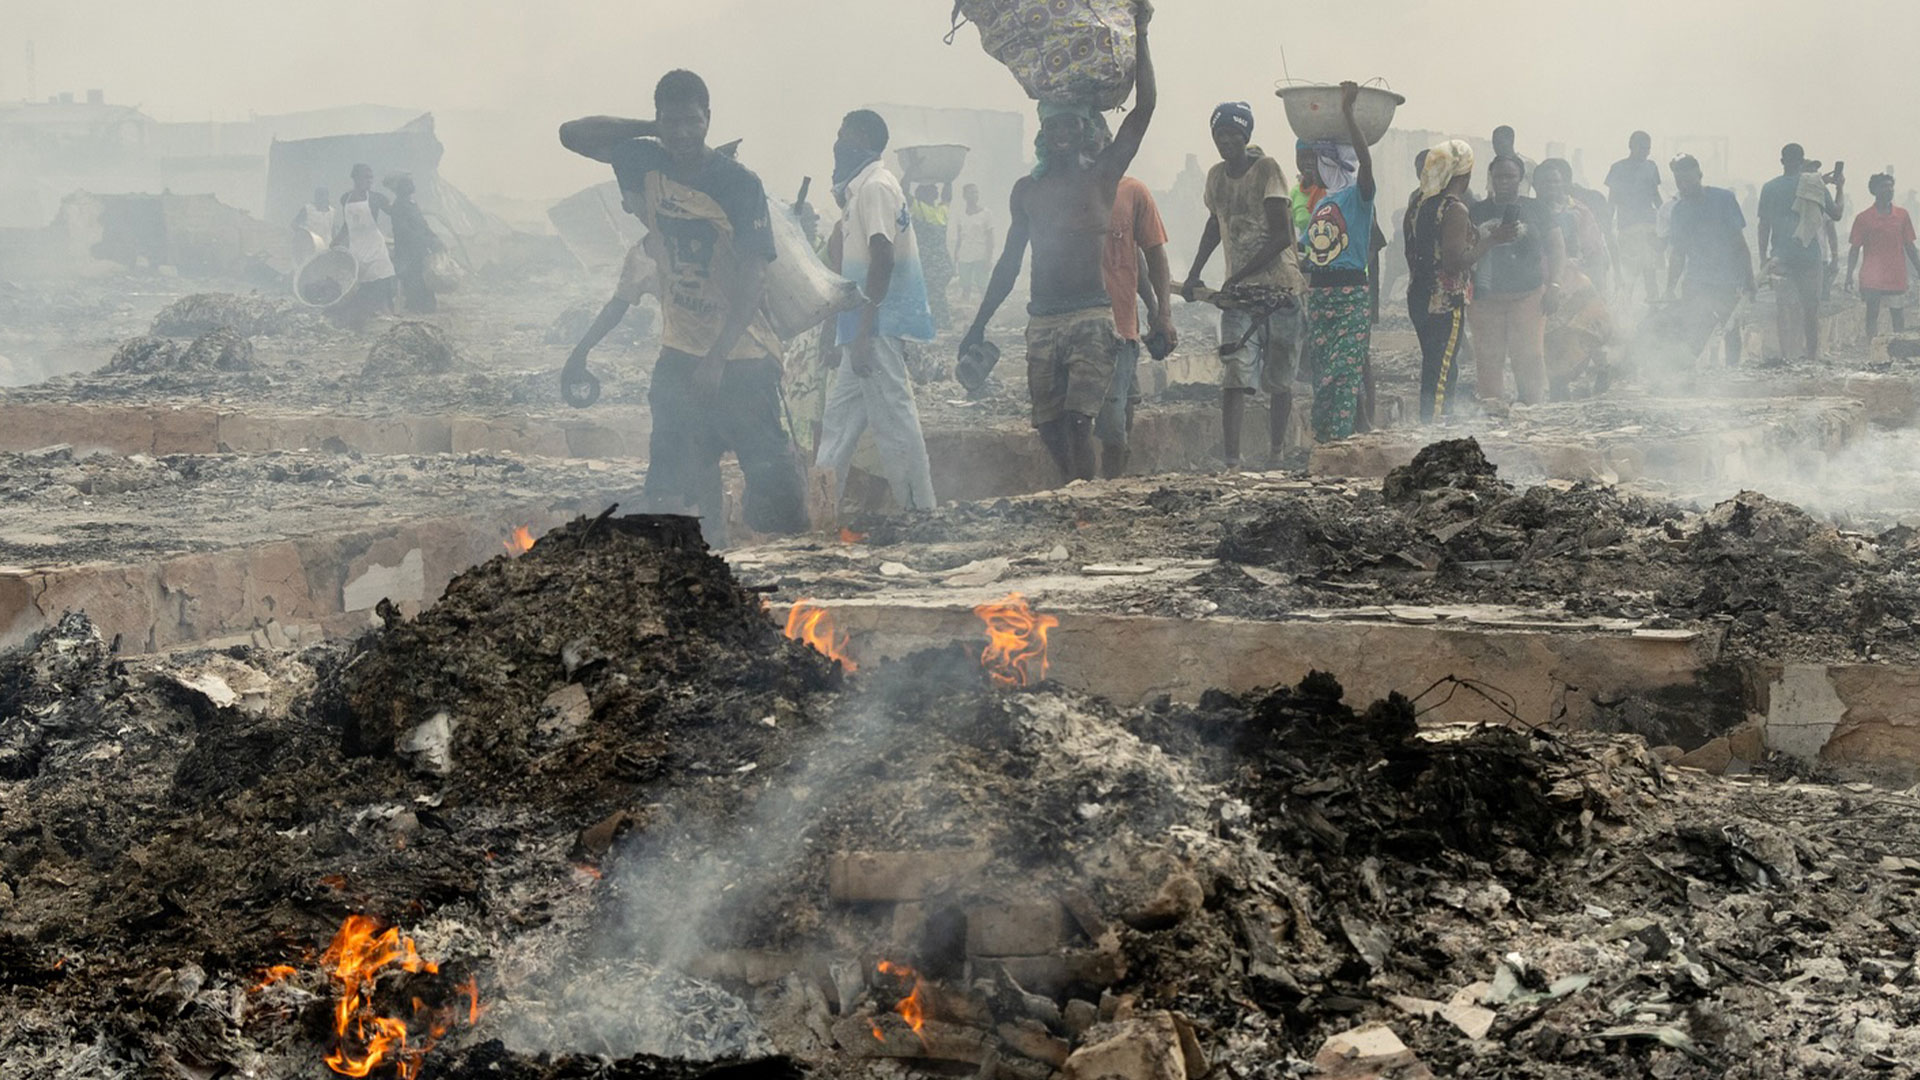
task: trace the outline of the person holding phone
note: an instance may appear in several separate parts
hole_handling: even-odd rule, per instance
[[[1516,395],[1523,404],[1538,404],[1546,399],[1548,388],[1544,342],[1546,317],[1558,308],[1567,248],[1552,214],[1540,201],[1520,195],[1527,168],[1520,159],[1503,155],[1488,168],[1491,198],[1470,208],[1471,222],[1486,232],[1495,228],[1514,239],[1495,246],[1475,268],[1474,299],[1467,318],[1476,362],[1476,395],[1481,402],[1506,401],[1506,372],[1510,361]]]

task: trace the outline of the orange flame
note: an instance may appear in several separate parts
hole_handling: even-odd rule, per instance
[[[913,968],[883,960],[876,965],[880,973],[914,981],[909,996],[897,1002],[892,1011],[901,1016],[916,1035],[921,1035],[926,1023],[925,999],[923,995],[925,984],[919,973]],[[876,1024],[874,1033],[881,1041],[885,1041],[884,1036]]]
[[[1020,593],[1013,593],[1000,602],[975,607],[975,612],[985,623],[989,643],[982,654],[981,663],[996,684],[1005,687],[1022,687],[1045,680],[1049,668],[1047,632],[1059,625],[1058,619],[1048,615],[1035,615]]]
[[[836,635],[830,611],[812,599],[802,599],[794,604],[789,614],[784,633],[787,638],[801,642],[840,664],[849,673],[857,672],[857,665],[848,651],[849,637],[843,634]]]
[[[841,543],[850,545],[862,543],[868,539],[868,534],[855,532],[848,528],[842,527],[839,533],[839,538]]]
[[[469,975],[465,982],[460,985],[459,991],[467,997],[467,1022],[470,1026],[477,1023],[481,1015],[488,1010],[480,1003],[476,977]]]
[[[290,965],[281,964],[268,967],[263,974],[259,982],[249,988],[249,992],[257,992],[297,974],[297,969]]]
[[[424,1055],[449,1031],[457,1016],[453,1006],[433,1010],[417,997],[412,1000],[414,1025],[400,1018],[380,1015],[373,1001],[375,985],[382,972],[394,968],[407,973],[438,973],[438,965],[420,956],[411,937],[402,937],[396,927],[380,931],[378,922],[365,915],[353,915],[347,919],[321,958],[332,980],[338,984],[339,997],[334,1008],[334,1047],[324,1060],[332,1071],[350,1077],[366,1077],[383,1064],[390,1065],[401,1080],[418,1077]],[[459,989],[467,998],[468,1022],[476,1021],[481,1011],[475,979],[470,977]],[[415,1044],[410,1044],[412,1026],[425,1026],[426,1034]]]
[[[531,550],[535,543],[535,539],[532,534],[529,527],[523,525],[515,528],[511,537],[503,541],[503,545],[510,554],[517,555]]]

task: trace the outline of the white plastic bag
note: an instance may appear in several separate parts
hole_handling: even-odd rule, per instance
[[[859,307],[863,300],[859,286],[829,270],[814,251],[789,206],[769,198],[770,219],[778,258],[768,267],[764,307],[774,331],[782,340],[792,340],[844,311]]]
[[[978,25],[983,49],[1011,70],[1031,98],[1036,100],[1084,103],[1106,111],[1126,104],[1135,78],[1136,36],[1133,0],[956,0],[955,29],[963,18]]]

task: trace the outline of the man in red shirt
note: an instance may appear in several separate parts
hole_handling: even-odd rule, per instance
[[[1150,333],[1161,337],[1168,351],[1178,342],[1171,315],[1171,277],[1166,245],[1168,237],[1157,206],[1145,184],[1132,177],[1123,177],[1118,187],[1102,259],[1103,278],[1112,304],[1118,343],[1114,375],[1102,410],[1095,420],[1094,433],[1101,444],[1102,474],[1109,479],[1125,475],[1129,456],[1129,436],[1139,395],[1137,370],[1141,347],[1139,301],[1147,302]]]
[[[1894,177],[1879,173],[1868,182],[1875,203],[1856,217],[1852,227],[1847,290],[1855,290],[1855,270],[1859,268],[1858,289],[1867,304],[1866,327],[1869,338],[1877,334],[1881,305],[1889,307],[1894,332],[1905,330],[1904,310],[1909,286],[1908,265],[1920,271],[1920,250],[1915,250],[1916,230],[1907,210],[1893,206]],[[1864,250],[1864,267],[1860,266]]]

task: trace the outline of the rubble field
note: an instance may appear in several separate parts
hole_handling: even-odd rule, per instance
[[[379,1077],[980,1077],[1175,1080],[1207,1076],[1808,1077],[1907,1075],[1920,1048],[1914,888],[1920,802],[1907,793],[1762,776],[1725,780],[1666,765],[1635,738],[1424,725],[1412,700],[1348,701],[1332,673],[1293,686],[1128,709],[1045,682],[1032,631],[1045,612],[998,612],[1025,651],[981,652],[987,633],[853,673],[781,632],[792,598],[743,586],[685,518],[584,518],[462,575],[430,609],[348,644],[116,657],[85,617],[73,614],[0,660],[0,1043],[8,1077],[315,1077],[335,1063]],[[1493,499],[1498,483],[1484,474],[1443,488]],[[831,651],[831,625],[802,629]]]
[[[1711,506],[1683,505],[1602,484],[1551,480],[1523,488],[1505,482],[1472,438],[1436,443],[1379,482],[1280,473],[1131,479],[913,514],[857,519],[848,526],[855,544],[791,540],[729,554],[744,575],[825,598],[919,594],[1017,579],[1044,602],[1081,609],[1196,618],[1292,619],[1334,613],[1404,614],[1429,623],[1449,604],[1507,608],[1542,626],[1604,625],[1711,632],[1727,657],[1911,663],[1919,659],[1920,534],[1903,525],[1870,534],[1841,530],[1792,506],[1749,491]]]
[[[432,316],[384,319],[362,334],[334,327],[318,312],[275,294],[189,293],[163,308],[142,332],[105,347],[100,369],[8,389],[3,400],[14,403],[245,405],[378,414],[397,411],[506,410],[543,415],[571,413],[559,396],[557,370],[572,342],[551,341],[548,309],[558,301],[516,295],[450,296],[445,310]],[[645,353],[616,336],[601,355],[606,405],[645,404],[645,378],[634,366]],[[224,331],[239,336],[250,355],[246,365],[193,363],[186,357],[199,341]]]

